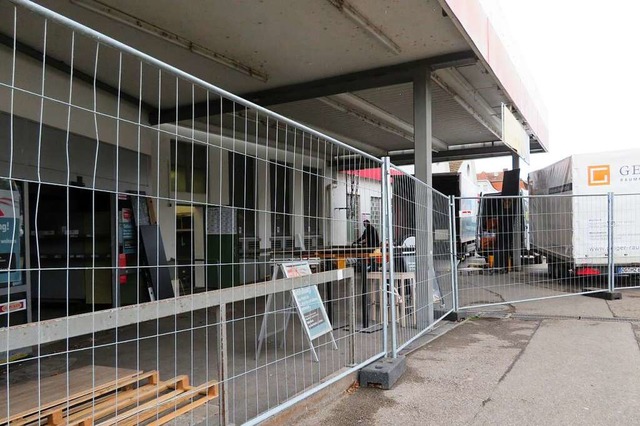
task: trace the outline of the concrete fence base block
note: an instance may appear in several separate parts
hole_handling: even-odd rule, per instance
[[[360,370],[359,377],[360,387],[375,387],[386,390],[391,389],[396,382],[406,370],[406,361],[404,356],[399,356],[396,358],[383,358],[367,366]]]
[[[622,298],[622,294],[621,292],[599,291],[598,292],[585,294],[586,296],[604,299],[607,300],[617,300]],[[597,288],[585,288],[582,290],[587,291],[595,291],[599,289]]]
[[[443,318],[448,321],[456,322],[460,322],[465,320],[468,318],[468,314],[466,312],[462,311],[453,311]]]

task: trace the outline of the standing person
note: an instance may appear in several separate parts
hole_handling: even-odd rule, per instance
[[[379,236],[377,231],[367,218],[363,221],[364,229],[361,237],[356,240],[352,245],[356,245],[362,243],[362,246],[369,248],[375,248],[381,245]]]

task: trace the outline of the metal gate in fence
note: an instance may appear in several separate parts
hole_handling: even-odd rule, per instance
[[[591,195],[540,195],[509,197],[487,195],[481,198],[478,216],[477,257],[462,260],[457,266],[457,281],[460,309],[471,309],[489,305],[507,304],[606,291],[611,293],[618,289],[639,286],[640,232],[635,224],[637,212],[632,206],[638,196],[608,193]]]

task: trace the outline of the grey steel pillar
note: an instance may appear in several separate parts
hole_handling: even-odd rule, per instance
[[[524,218],[522,216],[524,213],[522,204],[523,200],[522,196],[517,197],[512,205],[514,223],[512,228],[513,230],[512,242],[513,240],[512,261],[512,269],[515,271],[520,271],[522,262],[521,260],[522,250],[522,241],[523,233],[526,229],[523,222]]]
[[[512,153],[512,169],[519,169],[520,167],[520,158],[518,154],[514,153]]]
[[[435,282],[435,272],[433,260],[433,233],[432,198],[433,194],[431,189],[432,181],[432,151],[433,147],[432,130],[432,105],[431,72],[428,68],[415,70],[413,81],[414,119],[414,146],[415,177],[429,186],[427,189],[424,185],[416,185],[415,191],[416,209],[415,215],[416,237],[416,288],[417,316],[418,328],[426,328],[434,322],[433,295],[433,289]],[[419,203],[428,206],[426,212],[417,207]]]
[[[512,205],[514,218],[515,221],[512,228],[514,234],[512,239],[513,243],[512,258],[512,267],[515,272],[521,269],[522,240],[521,240],[523,231],[524,231],[521,217],[524,213],[522,207],[522,199],[517,198]],[[518,154],[514,153],[512,155],[512,169],[515,170],[520,168],[520,158]],[[520,188],[520,178],[518,178],[518,188]],[[521,194],[519,190],[517,194]]]

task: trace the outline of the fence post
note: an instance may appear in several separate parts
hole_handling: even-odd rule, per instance
[[[388,312],[386,308],[387,304],[387,294],[384,290],[385,283],[388,272],[387,257],[388,252],[387,247],[388,236],[389,236],[387,227],[389,203],[388,195],[390,191],[387,178],[388,166],[388,157],[383,158],[381,179],[382,189],[382,219],[381,223],[382,231],[382,279],[380,284],[382,297],[380,301],[380,308],[382,313],[383,335],[383,349],[386,357],[389,353],[388,338]]]
[[[387,287],[386,275],[383,274],[382,286],[384,286],[383,295],[383,300],[387,301],[384,295],[388,293],[389,297],[389,304],[391,308],[391,335],[392,355],[393,359],[397,357],[397,339],[395,299],[394,282],[394,247],[393,228],[391,176],[390,167],[390,157],[384,157],[384,184],[386,187],[386,201],[387,215],[386,222],[387,228],[389,264],[388,269],[388,280],[389,286]],[[387,304],[383,304],[383,317],[386,318]]]
[[[349,351],[348,358],[349,356],[348,366],[352,367],[356,365],[356,343],[355,339],[356,335],[356,300],[355,285],[354,281],[356,276],[353,276],[347,280],[348,295],[349,301],[348,305],[349,307]],[[383,340],[387,341],[386,340],[386,335]]]
[[[457,268],[457,237],[455,207],[455,197],[450,194],[449,202],[450,237],[449,239],[450,247],[451,280],[453,297],[453,312],[458,312],[459,308],[459,302]]]
[[[218,352],[218,368],[219,396],[218,400],[219,406],[219,424],[226,425],[230,423],[228,401],[228,390],[229,386],[227,338],[227,322],[226,311],[227,307],[225,303],[221,303],[216,310],[216,321],[218,325],[218,342],[217,346]]]
[[[614,292],[614,267],[615,269],[614,260],[614,213],[613,209],[614,205],[614,196],[613,192],[608,192],[607,196],[608,204],[608,252],[607,256],[608,258],[608,292]]]

